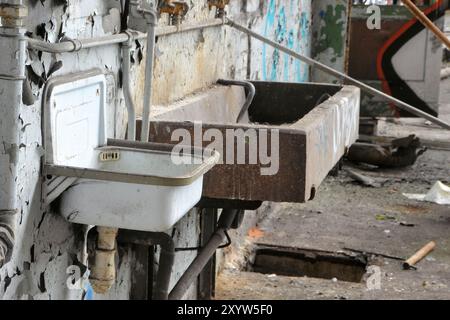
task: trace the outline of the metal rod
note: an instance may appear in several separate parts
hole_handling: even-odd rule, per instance
[[[421,11],[411,0],[402,0],[403,4],[407,7],[416,18],[419,21],[435,35],[442,43],[446,45],[449,50],[450,48],[450,39],[429,19],[426,14]],[[437,5],[439,4],[434,4]]]
[[[128,118],[128,124],[127,139],[135,141],[136,137],[136,123],[135,106],[131,91],[130,68],[130,63],[131,41],[128,41],[123,47],[123,81],[122,80],[123,88],[123,92],[125,100],[127,110]],[[131,40],[131,35],[128,39]]]
[[[57,43],[51,43],[41,40],[30,38],[27,39],[29,48],[44,52],[53,53],[64,53],[77,51],[85,49],[115,44],[125,43],[129,41],[129,37],[125,32],[112,35],[97,37],[89,39],[67,40]],[[201,23],[195,24],[182,24],[179,26],[168,26],[156,27],[155,36],[158,37],[179,33],[220,26],[224,25],[224,21],[221,19],[212,19]],[[146,39],[147,35],[148,34],[136,31],[130,31],[133,36],[133,41]]]
[[[219,84],[226,85],[233,85],[242,86],[246,88],[247,89],[247,93],[246,100],[240,111],[236,120],[238,124],[242,119],[245,114],[248,110],[255,96],[256,91],[255,87],[251,82],[247,81],[231,80],[220,79],[216,82]]]
[[[227,240],[226,232],[231,226],[233,221],[239,210],[233,209],[224,209],[221,215],[218,224],[218,228],[214,234],[213,234],[208,242],[201,250],[197,256],[179,280],[178,282],[169,294],[169,300],[177,300],[182,299],[184,295],[214,254],[219,247]]]
[[[145,74],[144,92],[143,107],[142,119],[141,134],[141,141],[146,142],[149,140],[149,124],[151,105],[152,88],[153,76],[153,64],[155,41],[155,24],[153,23],[148,24],[147,41],[146,59]]]
[[[307,57],[287,48],[286,47],[259,34],[227,18],[226,20],[226,24],[238,30],[275,48],[297,59],[321,70],[328,74],[336,77],[339,79],[344,79],[368,93],[383,99],[398,106],[398,107],[415,115],[421,117],[446,129],[450,130],[450,124],[408,104],[398,99],[384,93],[368,85],[345,74],[323,64],[311,58]]]

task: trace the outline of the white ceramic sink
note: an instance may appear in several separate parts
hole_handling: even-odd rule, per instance
[[[85,224],[115,227],[134,230],[151,231],[165,231],[169,229],[195,205],[201,199],[203,176],[218,161],[219,155],[215,152],[209,157],[197,157],[198,164],[194,164],[195,155],[185,155],[182,160],[190,164],[175,164],[171,159],[170,150],[145,150],[117,147],[103,147],[95,150],[98,160],[94,168],[83,168],[46,165],[47,174],[53,175],[80,178],[62,194],[60,202],[60,212],[70,222]]]
[[[146,231],[167,231],[201,199],[203,176],[219,159],[219,153],[203,149],[193,149],[192,154],[185,154],[172,161],[172,145],[142,143],[140,148],[138,143],[123,147],[107,146],[106,129],[107,118],[106,105],[106,82],[104,74],[96,70],[53,80],[46,86],[44,108],[45,158],[44,171],[50,182],[56,178],[67,177],[70,187],[65,186],[60,198],[60,212],[68,221],[76,223]]]

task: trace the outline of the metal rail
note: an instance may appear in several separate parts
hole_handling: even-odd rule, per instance
[[[362,90],[368,93],[381,98],[398,106],[398,107],[415,115],[421,117],[446,129],[450,130],[450,124],[408,104],[398,99],[384,93],[368,85],[345,74],[323,64],[313,59],[300,54],[251,30],[227,18],[226,20],[226,24],[238,30],[275,48],[299,60],[340,79],[346,79],[349,83],[358,87]]]
[[[188,24],[177,26],[168,26],[156,28],[156,36],[161,36],[218,26],[227,25],[234,28],[279,50],[295,58],[339,79],[344,79],[364,91],[396,105],[400,108],[417,116],[425,119],[443,128],[450,130],[450,124],[385,93],[382,92],[364,83],[308,57],[300,54],[277,43],[227,18],[224,19],[213,19],[202,23],[194,24]],[[72,52],[90,48],[114,44],[125,43],[130,40],[130,36],[125,33],[123,33],[89,39],[77,40],[70,39],[59,43],[48,43],[44,41],[28,38],[28,47],[34,49],[45,52],[56,53]],[[146,33],[136,32],[132,32],[133,40],[141,40],[147,37]]]

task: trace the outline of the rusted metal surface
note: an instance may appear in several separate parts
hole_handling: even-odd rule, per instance
[[[215,166],[204,177],[203,196],[213,198],[247,200],[263,200],[297,202],[303,202],[305,198],[304,182],[305,170],[305,136],[302,132],[285,128],[280,128],[279,135],[279,145],[280,165],[278,173],[272,176],[262,176],[260,170],[263,165],[259,162],[255,164],[248,164],[248,155],[246,155],[247,164],[219,164]],[[158,121],[151,123],[150,134],[150,140],[159,142],[174,143],[171,139],[173,131],[177,129],[185,129],[194,137],[194,122]],[[216,124],[204,123],[202,127],[202,136],[208,129],[217,129],[226,137],[226,129],[256,129],[259,135],[260,130],[270,129],[270,126],[248,125]],[[204,140],[203,145],[207,146],[210,142]],[[234,152],[237,153],[237,144],[234,144]],[[226,158],[226,149],[222,155]]]
[[[255,130],[258,136],[267,132],[267,141],[271,141],[271,136],[275,129],[279,136],[279,171],[273,175],[262,175],[260,170],[264,166],[258,157],[256,164],[250,164],[248,151],[250,147],[246,146],[245,164],[235,164],[219,163],[204,176],[203,196],[210,198],[253,201],[253,200],[283,202],[305,202],[314,196],[316,190],[322,181],[344,154],[346,150],[357,138],[359,117],[359,89],[351,86],[342,87],[326,85],[259,82],[253,82],[256,88],[256,96],[249,110],[249,118],[252,122],[245,124],[220,123],[220,117],[211,122],[211,115],[205,115],[210,121],[199,126],[197,122],[159,120],[151,122],[150,141],[154,142],[178,144],[178,140],[172,141],[172,135],[176,129],[183,129],[190,133],[192,147],[196,141],[207,147],[212,141],[202,141],[205,133],[211,129],[218,130],[224,138],[228,129],[236,130],[240,129],[244,132]],[[234,145],[228,152],[233,151],[237,154],[239,138],[232,141]],[[272,155],[274,146],[269,144],[267,154]],[[227,160],[227,148],[223,149],[222,158]],[[218,115],[223,114],[216,109]],[[137,128],[141,127],[138,120]],[[214,110],[209,111],[214,115]],[[258,141],[258,149],[261,141]]]

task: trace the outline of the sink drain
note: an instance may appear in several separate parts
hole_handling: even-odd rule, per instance
[[[275,274],[283,276],[304,277],[304,276],[316,278],[331,279],[335,278],[341,281],[353,282],[360,283],[366,271],[367,264],[367,260],[364,256],[353,257],[337,253],[302,249],[281,247],[258,246],[255,251],[254,262],[248,267],[249,271],[266,274]]]

